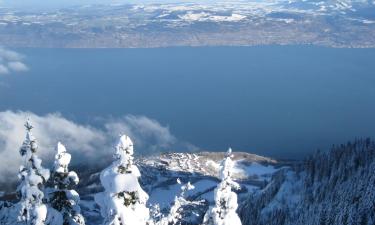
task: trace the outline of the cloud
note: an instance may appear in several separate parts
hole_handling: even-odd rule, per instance
[[[8,74],[9,73],[9,69],[5,66],[1,64],[0,65],[0,74]]]
[[[141,148],[147,148],[149,152],[153,152],[158,151],[161,149],[165,150],[170,147],[177,143],[177,140],[170,132],[168,127],[163,127],[158,121],[142,116],[127,115],[119,119],[109,121],[105,125],[106,130],[110,131],[114,134],[118,134],[125,133],[133,138],[135,142]]]
[[[0,47],[0,54],[3,59],[9,61],[18,61],[22,59],[23,57],[22,55],[14,51],[6,49],[2,47]]]
[[[9,68],[14,71],[19,72],[29,71],[28,70],[28,68],[24,63],[20,62],[16,61],[18,62],[9,62],[8,64],[8,68]]]
[[[24,56],[14,51],[0,47],[0,75],[4,74],[8,74],[12,72],[24,72],[30,69],[22,62]]]
[[[58,113],[54,113],[41,116],[30,112],[21,112],[5,111],[0,113],[0,182],[9,181],[9,176],[15,179],[19,167],[21,163],[21,158],[18,151],[21,144],[25,136],[25,131],[23,125],[26,119],[30,117],[34,126],[33,133],[37,139],[39,147],[38,154],[43,160],[43,166],[50,166],[53,160],[55,146],[58,141],[62,141],[66,146],[69,152],[73,155],[72,164],[81,164],[93,166],[110,158],[113,153],[113,147],[119,134],[127,134],[132,138],[135,144],[135,151],[139,154],[147,154],[175,150],[184,151],[197,150],[194,145],[178,140],[170,131],[168,127],[163,126],[157,121],[144,116],[127,115],[119,118],[103,119],[100,126],[96,127],[79,124],[65,118]]]

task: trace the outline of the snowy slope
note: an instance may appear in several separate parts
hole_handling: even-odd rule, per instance
[[[340,225],[344,224],[353,225],[375,225],[375,143],[367,139],[360,140],[333,148],[330,152],[315,154],[302,163],[298,162],[291,164],[247,153],[234,153],[234,178],[240,185],[242,189],[238,191],[239,215],[244,225],[312,225],[319,224]],[[194,154],[188,153],[170,153],[157,156],[138,159],[136,163],[142,175],[140,182],[142,187],[149,195],[149,206],[159,204],[163,212],[167,212],[175,196],[179,193],[181,185],[177,183],[177,177],[184,183],[191,182],[196,189],[186,192],[187,200],[203,200],[203,204],[190,207],[184,215],[184,224],[200,224],[209,206],[213,204],[214,190],[219,181],[218,176],[219,162],[224,158],[224,153],[203,152]],[[99,181],[99,171],[94,171],[85,176],[81,176],[81,186],[77,189],[81,196],[80,205],[87,224],[101,224],[102,219],[99,213],[99,207],[95,204],[93,195],[104,190]],[[0,203],[0,224],[7,224],[8,214],[14,212],[7,210],[10,203]]]
[[[333,148],[330,152],[324,153],[318,153],[311,157],[303,164],[298,167],[294,170],[282,170],[276,173],[270,182],[262,191],[249,195],[248,199],[244,201],[239,211],[243,224],[250,225],[314,225],[318,224],[327,225],[375,225],[375,143],[367,139],[365,140],[357,140],[353,143]]]
[[[22,11],[0,7],[0,41],[4,46],[15,47],[77,47],[81,48],[110,47],[120,48],[182,46],[240,46],[278,44],[309,44],[340,47],[374,47],[375,39],[375,5],[373,0],[232,0],[228,1],[182,1],[166,3],[148,3],[118,4],[88,5],[43,11],[26,10]]]
[[[175,196],[179,194],[181,185],[176,182],[179,177],[183,183],[191,182],[195,189],[186,193],[187,199],[192,200],[204,200],[204,204],[191,209],[195,213],[189,215],[188,221],[194,224],[201,222],[203,215],[209,204],[213,204],[214,190],[219,181],[219,163],[224,158],[224,153],[203,152],[194,154],[188,153],[169,153],[151,157],[138,159],[137,162],[142,174],[141,181],[143,188],[149,195],[148,205],[159,204],[162,211],[166,212],[173,201]],[[267,184],[271,176],[283,166],[275,160],[247,153],[234,153],[235,170],[234,177],[240,184],[239,197],[240,201],[249,193],[259,190]],[[98,179],[98,173],[95,173],[86,178],[81,178],[83,183],[88,184],[79,189],[82,198],[81,205],[85,218],[89,221],[89,224],[99,224],[101,220],[98,207],[93,200],[94,194],[103,190]]]

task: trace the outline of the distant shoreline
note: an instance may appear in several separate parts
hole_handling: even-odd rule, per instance
[[[363,46],[359,45],[352,46],[354,45],[329,45],[307,44],[296,44],[292,43],[284,44],[279,44],[269,43],[271,44],[251,45],[171,45],[149,46],[57,46],[32,46],[22,45],[18,46],[2,44],[1,47],[12,48],[26,48],[35,49],[39,48],[52,49],[151,49],[174,48],[212,48],[221,47],[225,48],[236,47],[273,47],[277,46],[281,47],[286,46],[290,46],[313,47],[331,48],[344,49],[374,49],[375,45]]]

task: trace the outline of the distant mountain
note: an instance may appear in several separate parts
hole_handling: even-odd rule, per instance
[[[375,143],[368,139],[364,140],[357,140],[352,143],[333,147],[331,151],[327,153],[320,152],[309,158],[302,164],[292,169],[284,169],[277,172],[273,177],[269,184],[261,191],[251,194],[249,198],[244,201],[240,209],[240,215],[245,225],[371,225],[375,224]]]
[[[4,46],[13,47],[56,47],[79,48],[112,47],[122,48],[135,47],[197,46],[238,46],[280,44],[309,44],[339,47],[375,47],[375,5],[373,1],[361,0],[330,0],[326,1],[310,0],[290,0],[244,1],[231,1],[193,2],[155,4],[126,4],[88,5],[49,10],[25,10],[6,8],[0,8],[0,41]]]

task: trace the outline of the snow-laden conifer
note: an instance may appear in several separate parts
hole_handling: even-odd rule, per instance
[[[236,212],[238,206],[237,199],[237,194],[232,191],[232,188],[238,189],[240,188],[239,184],[232,180],[232,175],[234,163],[231,159],[232,155],[232,151],[229,147],[229,150],[227,151],[225,159],[221,162],[220,169],[220,175],[221,181],[215,190],[215,197],[214,195],[215,205],[209,208],[204,217],[203,224],[208,225],[241,225],[241,221],[239,217]]]
[[[186,192],[195,188],[189,181],[188,183],[181,186],[181,191],[179,195],[180,196],[175,196],[174,202],[167,215],[161,215],[159,205],[153,206],[156,208],[153,213],[155,214],[155,220],[154,224],[157,225],[172,225],[181,224],[181,220],[183,216],[183,211],[185,206],[192,205],[198,205],[202,204],[202,201],[191,201],[186,199],[185,196]],[[176,183],[181,184],[180,178],[179,180],[178,178]]]
[[[28,119],[25,125],[26,131],[26,137],[19,152],[22,157],[22,165],[20,168],[19,174],[18,176],[21,182],[17,189],[17,192],[20,198],[19,206],[20,208],[19,220],[31,225],[41,225],[45,224],[46,217],[47,213],[47,208],[43,201],[44,196],[43,189],[45,183],[48,179],[50,175],[49,171],[41,166],[42,160],[38,158],[36,154],[38,147],[37,142],[31,131],[33,127]]]
[[[102,215],[104,219],[104,224],[109,225],[144,225],[149,223],[149,209],[145,206],[149,196],[143,190],[138,181],[138,179],[141,175],[139,170],[133,162],[133,142],[127,135],[122,135],[116,147],[115,160],[112,165],[102,171],[100,175],[100,181],[106,191],[96,194],[95,199],[96,203],[100,206]]]
[[[73,171],[69,171],[68,167],[71,160],[71,155],[67,151],[64,145],[59,142],[57,145],[55,158],[54,165],[49,183],[50,187],[46,190],[49,204],[53,209],[49,208],[48,214],[49,224],[54,225],[84,225],[85,223],[83,216],[81,214],[81,210],[79,204],[78,206],[80,200],[79,195],[74,189],[79,181],[78,175]]]

